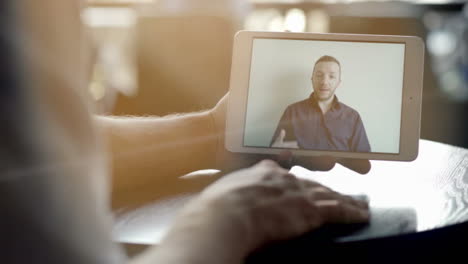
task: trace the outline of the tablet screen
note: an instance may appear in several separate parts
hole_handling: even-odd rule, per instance
[[[335,151],[396,154],[400,152],[401,121],[405,48],[405,43],[360,42],[352,41],[327,41],[287,39],[253,38],[245,126],[243,141],[244,147],[277,148]]]

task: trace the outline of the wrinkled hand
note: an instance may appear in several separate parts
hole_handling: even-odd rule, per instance
[[[283,128],[280,132],[280,133],[273,143],[272,146],[272,147],[281,148],[291,148],[289,149],[295,148],[299,148],[297,141],[284,141],[284,140],[286,136],[286,132]]]
[[[288,239],[318,228],[326,223],[356,223],[368,221],[369,217],[368,206],[366,202],[355,200],[351,197],[342,195],[318,183],[299,179],[292,175],[272,161],[265,160],[250,168],[238,171],[226,176],[206,189],[201,195],[190,203],[179,216],[178,220],[172,231],[172,235],[179,233],[194,237],[201,236],[197,246],[214,246],[210,243],[221,243],[224,249],[230,252],[216,252],[221,255],[227,254],[234,258],[243,258],[249,253],[267,243],[272,241]]]
[[[239,169],[249,167],[258,162],[264,159],[271,159],[277,161],[283,168],[289,168],[295,165],[298,165],[311,170],[327,171],[332,169],[337,162],[350,169],[359,173],[364,174],[370,171],[371,167],[369,160],[355,159],[339,159],[331,157],[305,157],[293,156],[290,151],[285,151],[278,155],[255,154],[239,153],[233,153],[226,150],[224,146],[224,141],[226,130],[226,120],[227,104],[229,93],[220,100],[214,108],[209,111],[215,123],[216,131],[216,135],[218,139],[218,145],[216,158],[217,168],[226,173]],[[228,131],[228,133],[243,133],[243,131]]]

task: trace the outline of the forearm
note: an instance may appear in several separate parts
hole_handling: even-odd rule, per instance
[[[112,186],[113,200],[125,200],[127,196],[137,193],[141,196],[146,192],[151,193],[158,189],[167,187],[168,183],[185,174],[200,169],[215,168],[215,157],[218,138],[215,132],[212,119],[209,112],[204,112],[177,116],[158,118],[159,117],[130,118],[97,117],[98,124],[103,128],[103,132],[107,141],[112,163],[113,173]]]

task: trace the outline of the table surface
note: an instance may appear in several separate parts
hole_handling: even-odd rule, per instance
[[[365,175],[358,174],[339,165],[327,172],[312,172],[300,167],[293,167],[291,171],[297,176],[317,181],[329,186],[338,191],[350,194],[366,194],[370,198],[371,222],[369,226],[343,239],[365,239],[411,232],[418,232],[467,221],[468,217],[468,150],[440,143],[420,139],[420,149],[418,158],[414,162],[371,161],[372,167],[371,171]],[[197,195],[200,189],[175,194],[134,209],[117,212],[114,233],[117,241],[128,244],[158,244],[165,234],[178,211],[188,201]]]

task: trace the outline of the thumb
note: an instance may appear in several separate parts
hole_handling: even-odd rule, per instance
[[[278,138],[279,138],[279,142],[283,143],[284,141],[284,139],[286,135],[286,131],[283,129],[282,129]]]

